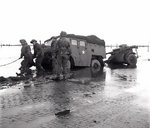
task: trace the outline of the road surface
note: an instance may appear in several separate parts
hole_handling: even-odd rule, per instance
[[[139,61],[136,69],[125,69],[127,68],[112,69],[106,66],[103,71],[97,74],[91,73],[90,69],[83,69],[74,72],[74,78],[67,81],[59,81],[55,82],[50,80],[48,76],[34,80],[26,82],[21,82],[14,86],[4,89],[0,89],[0,128],[150,128],[150,95],[149,78],[148,73],[150,70],[150,62],[146,61]]]

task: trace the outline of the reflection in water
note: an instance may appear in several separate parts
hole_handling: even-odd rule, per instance
[[[150,93],[149,80],[149,76],[150,75],[146,74],[150,72],[149,62],[147,61],[139,61],[137,64],[137,68],[132,68],[134,69],[124,67],[117,69],[119,68],[106,68],[106,74],[107,72],[106,79],[106,85],[104,91],[105,96],[111,98],[117,97],[117,96],[121,95],[125,95],[129,93],[130,94],[134,96],[136,96],[135,101],[134,103],[143,107],[146,108],[150,109]]]
[[[68,86],[66,82],[62,81],[54,83],[54,86],[52,91],[53,99],[52,99],[54,104],[54,108],[56,112],[65,110],[70,108],[69,103],[70,102],[69,89],[67,86]]]
[[[130,88],[134,87],[136,85],[137,77],[137,69],[135,68],[131,68],[133,69],[127,68],[113,69],[106,67],[106,73],[107,71],[106,80],[106,84],[105,88],[104,93],[106,96],[107,97],[111,98],[116,97],[119,95],[124,94],[124,90]]]
[[[126,91],[131,93],[137,96],[137,98],[135,102],[137,104],[145,108],[146,108],[150,109],[150,90],[149,81],[150,65],[149,67],[150,63],[150,62],[146,61],[140,61],[140,63],[138,65],[137,79],[136,86],[127,90]]]
[[[70,92],[67,82],[61,81],[59,82],[54,83],[54,86],[52,92],[53,97],[52,98],[53,105],[54,111],[55,114],[60,112],[63,113],[64,113],[65,110],[70,110],[71,112],[70,108],[71,110],[70,97],[71,99],[70,95],[69,90]],[[61,125],[57,127],[64,127],[62,126],[69,124],[67,123],[71,122],[71,118],[69,117],[72,116],[68,113],[66,114],[62,114],[62,116],[55,116],[59,119],[56,119],[57,124],[56,122],[56,124]]]
[[[106,74],[105,70],[103,70],[96,72],[94,72],[90,69],[92,68],[82,68],[82,69],[75,71],[74,72],[74,78],[79,79],[88,79],[92,81],[105,81],[105,78]]]
[[[77,89],[74,87],[78,87],[80,89],[79,91],[83,93],[88,93],[89,91],[94,92],[98,92],[98,93],[102,92],[103,88],[104,90],[105,83],[106,73],[105,69],[99,72],[95,73],[92,72],[90,68],[83,68],[85,69],[81,69],[74,72],[74,77],[73,77],[75,80],[75,82],[72,82],[72,86],[72,87],[75,91]],[[75,86],[73,86],[74,85],[75,83]]]
[[[126,64],[108,64],[108,67],[112,69],[132,69],[137,67],[138,66],[132,67],[131,67]]]

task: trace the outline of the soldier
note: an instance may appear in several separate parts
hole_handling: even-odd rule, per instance
[[[24,73],[29,74],[30,73],[30,69],[28,69],[34,65],[33,59],[33,55],[32,55],[30,46],[27,44],[26,40],[22,39],[21,38],[20,42],[22,46],[21,50],[21,54],[19,59],[23,58],[24,57],[23,61],[21,63],[21,67],[19,68],[20,70],[20,74],[16,74],[19,75],[24,75]]]
[[[57,43],[57,48],[58,52],[57,55],[57,59],[59,67],[58,70],[60,78],[62,74],[63,76],[63,78],[66,79],[69,70],[68,69],[68,61],[70,58],[71,52],[70,45],[69,41],[64,37],[68,34],[67,33],[62,31],[60,34],[60,38]]]
[[[53,67],[52,71],[53,69],[53,74],[56,75],[58,74],[58,66],[57,55],[58,51],[57,44],[57,40],[54,36],[52,39],[51,47],[52,59],[52,69]]]
[[[35,39],[31,40],[30,44],[31,42],[33,44],[34,52],[33,58],[36,58],[35,63],[37,71],[37,75],[40,75],[44,73],[44,70],[42,66],[42,62],[44,57],[44,53],[41,45],[37,43],[37,40],[33,40]]]

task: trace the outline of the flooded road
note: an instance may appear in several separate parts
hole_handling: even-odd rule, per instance
[[[103,71],[96,74],[92,73],[89,69],[83,69],[74,71],[74,78],[67,81],[60,81],[56,82],[49,80],[47,76],[43,78],[39,78],[36,80],[29,81],[25,83],[23,82],[9,88],[0,90],[0,128],[150,128],[150,88],[149,83],[150,61],[143,61],[139,60],[138,63],[137,68],[133,69],[120,68],[118,69],[112,69],[106,66]],[[62,113],[68,109],[69,113]],[[62,112],[60,116],[58,112]],[[31,86],[24,86],[29,85]]]
[[[133,69],[128,69],[124,67],[120,67],[118,68],[105,66],[104,71],[97,73],[92,73],[90,69],[83,69],[74,71],[74,78],[67,81],[61,81],[55,82],[50,80],[50,76],[46,76],[42,78],[33,79],[26,81],[16,82],[16,86],[7,87],[0,90],[0,128],[150,128],[150,87],[149,83],[150,61],[148,61],[149,53],[145,54],[139,54],[140,58],[138,60],[137,68]],[[11,47],[0,48],[0,65],[8,63],[16,59],[20,56],[20,47],[16,47],[12,49]],[[0,67],[0,76],[8,77],[11,76],[15,76],[17,71],[20,66],[21,59],[11,65]],[[141,53],[143,53],[144,49]]]

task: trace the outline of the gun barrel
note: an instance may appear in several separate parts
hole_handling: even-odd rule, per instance
[[[106,56],[108,54],[112,54],[114,52],[110,52],[106,53]]]

